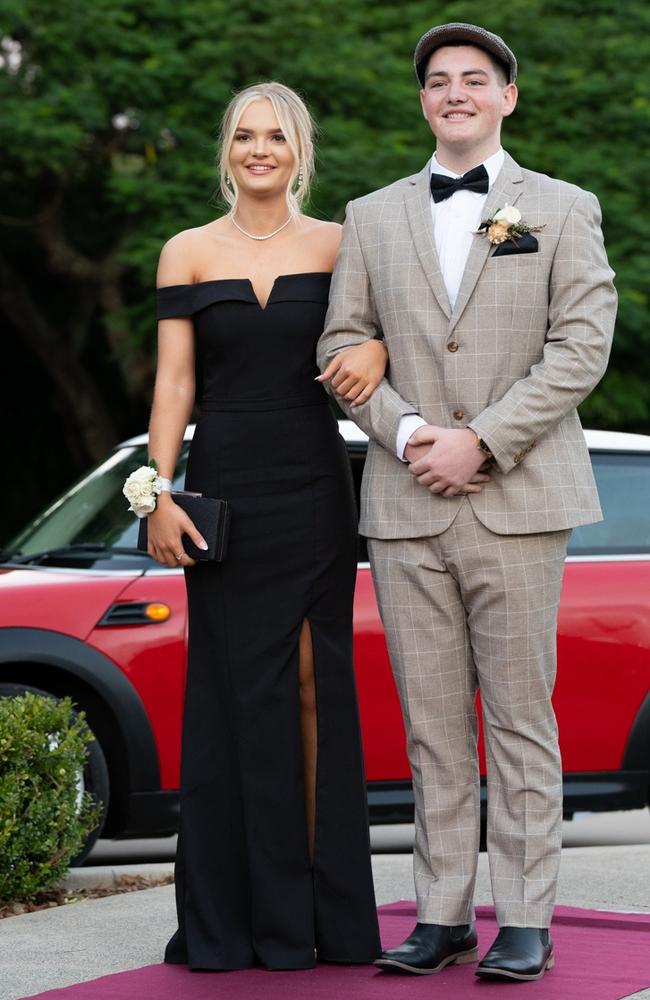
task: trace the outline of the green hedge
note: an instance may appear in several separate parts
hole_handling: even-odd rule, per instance
[[[75,712],[70,698],[57,700],[29,693],[15,698],[0,698],[0,901],[27,900],[52,886],[65,875],[70,861],[80,850],[87,836],[97,826],[102,808],[91,795],[80,790],[79,777],[83,770],[87,754],[86,746],[93,738],[82,712]]]

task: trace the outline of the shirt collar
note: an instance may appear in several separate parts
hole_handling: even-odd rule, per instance
[[[489,186],[492,187],[504,163],[505,155],[503,148],[501,146],[497,152],[483,162],[483,164],[488,174],[489,182]],[[431,172],[439,173],[449,177],[458,178],[458,174],[441,165],[437,160],[435,151],[431,159]],[[474,166],[479,166],[479,163]]]

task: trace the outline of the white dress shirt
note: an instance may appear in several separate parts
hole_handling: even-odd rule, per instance
[[[488,195],[461,189],[437,204],[430,195],[434,239],[443,278],[452,310],[455,304],[473,239],[473,233],[480,225],[483,211]],[[403,416],[400,421],[396,443],[397,458],[404,461],[404,450],[409,439],[416,429],[427,422],[415,413]],[[502,148],[482,163],[488,174],[488,181],[491,188],[504,163],[504,152]],[[431,172],[455,178],[459,175],[439,164],[434,153],[431,162]]]

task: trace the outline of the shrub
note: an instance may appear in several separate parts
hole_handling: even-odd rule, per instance
[[[0,698],[0,900],[28,900],[53,885],[65,875],[69,862],[80,850],[87,836],[97,826],[102,808],[92,796],[82,790],[80,782],[87,754],[86,745],[94,738],[85,721],[84,712],[75,712],[70,698],[58,700],[28,693],[18,698]]]

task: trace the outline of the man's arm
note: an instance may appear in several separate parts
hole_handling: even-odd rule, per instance
[[[352,203],[347,206],[341,245],[334,270],[325,330],[318,343],[317,359],[322,372],[334,356],[345,349],[381,335],[381,325],[376,311],[371,287],[358,235]],[[352,419],[371,437],[394,455],[401,416],[413,412],[413,407],[403,400],[384,378],[367,402],[354,407],[333,393],[329,384],[327,387],[346,414]]]
[[[602,378],[607,365],[613,335],[617,298],[602,238],[600,209],[595,195],[581,191],[569,211],[556,250],[550,281],[549,326],[542,359],[532,367],[528,376],[515,382],[502,398],[479,413],[469,425],[488,445],[500,470],[507,474],[524,458],[535,442],[584,399]]]

